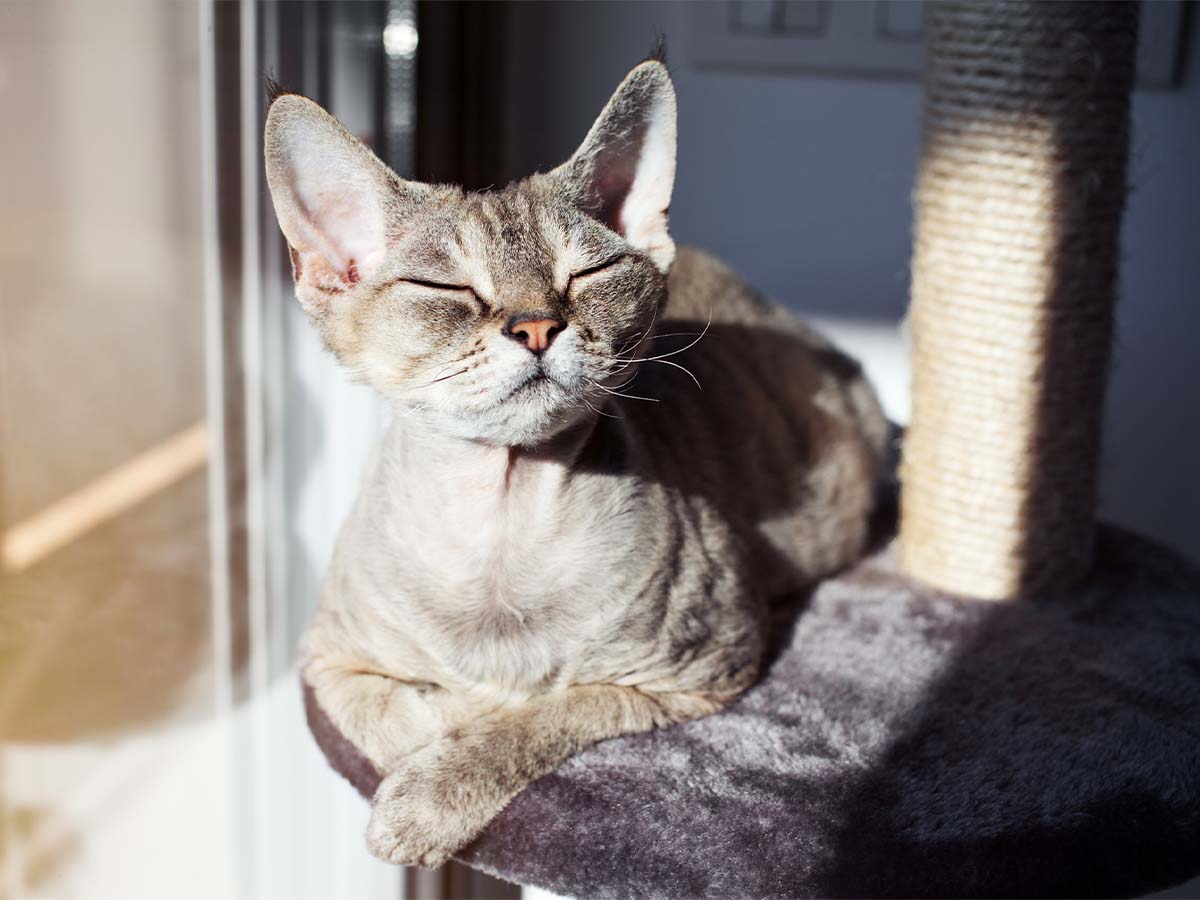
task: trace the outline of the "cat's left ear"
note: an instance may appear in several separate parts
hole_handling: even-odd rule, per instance
[[[550,174],[560,179],[580,207],[648,255],[664,273],[669,269],[676,252],[668,230],[668,211],[674,181],[676,150],[676,101],[674,88],[665,64],[652,58],[633,69],[614,93],[573,157]]]

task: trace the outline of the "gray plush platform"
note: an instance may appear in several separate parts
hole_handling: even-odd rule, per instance
[[[495,875],[576,897],[1129,896],[1169,885],[1200,873],[1200,571],[1179,557],[1126,533],[1103,529],[1091,586],[1072,595],[998,605],[935,594],[897,574],[886,550],[797,602],[780,629],[780,650],[763,681],[723,714],[655,733],[607,741],[574,758],[518,796],[462,859]],[[369,797],[380,777],[331,726],[306,690],[310,725],[332,764]]]

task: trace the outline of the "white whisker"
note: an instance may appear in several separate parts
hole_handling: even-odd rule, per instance
[[[451,373],[444,375],[440,375],[426,382],[411,387],[409,390],[418,390],[432,385],[464,374],[470,370],[468,366]],[[438,370],[440,372],[454,363],[443,366]]]
[[[599,389],[609,394],[629,399],[640,400],[651,402],[660,402],[659,398],[654,398],[628,394],[607,388],[599,384],[595,384]]]
[[[697,388],[702,390],[702,386],[694,374],[686,367],[678,363],[663,359],[651,358],[647,359],[631,361],[615,370],[612,374],[616,375],[623,371],[635,362],[652,362],[673,367],[682,371],[696,384]],[[626,361],[608,357],[608,361],[619,362],[624,362]],[[630,379],[626,384],[630,383],[634,379]]]
[[[625,381],[620,384],[613,386],[613,390],[619,390],[633,383],[636,379],[639,373],[636,370],[633,375]],[[616,375],[625,370],[629,366],[624,366],[610,374]]]
[[[593,412],[600,415],[615,419],[620,419],[621,417],[605,411],[595,406],[585,397],[581,397],[582,402]]]
[[[704,329],[697,337],[689,343],[685,347],[652,357],[638,358],[628,359],[630,358],[615,357],[619,361],[628,363],[641,362],[656,361],[685,352],[695,346],[707,333],[711,325],[711,311],[710,313],[709,320]]]
[[[667,365],[683,371],[696,385],[698,389],[702,390],[702,386],[694,374],[687,368],[680,364],[666,360],[647,360],[652,362],[656,362],[663,365]]]
[[[618,354],[622,352],[632,344],[638,343],[646,333],[645,331],[641,331],[622,342],[621,347],[618,351]]]

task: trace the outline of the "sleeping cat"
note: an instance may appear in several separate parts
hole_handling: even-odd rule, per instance
[[[317,104],[295,94],[278,95],[269,108],[265,137],[268,182],[281,228],[290,246],[298,299],[340,364],[377,389],[394,407],[394,421],[368,467],[356,505],[343,527],[317,612],[303,640],[303,675],[332,721],[385,776],[374,798],[367,842],[386,861],[437,866],[466,844],[527,784],[594,742],[720,711],[754,681],[763,655],[768,602],[846,564],[862,551],[887,425],[859,368],[782,310],[768,304],[709,255],[675,247],[667,229],[675,160],[675,94],[667,68],[654,58],[630,71],[570,161],[499,191],[477,193],[401,180]]]

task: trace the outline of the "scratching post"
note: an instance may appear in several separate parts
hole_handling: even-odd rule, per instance
[[[904,445],[899,553],[903,569],[937,587],[967,596],[1005,598],[1070,586],[1091,566],[1097,467],[1128,147],[1129,104],[1135,63],[1137,6],[1128,2],[1004,2],[929,4],[924,143],[917,187],[911,321],[913,348],[913,414]]]

